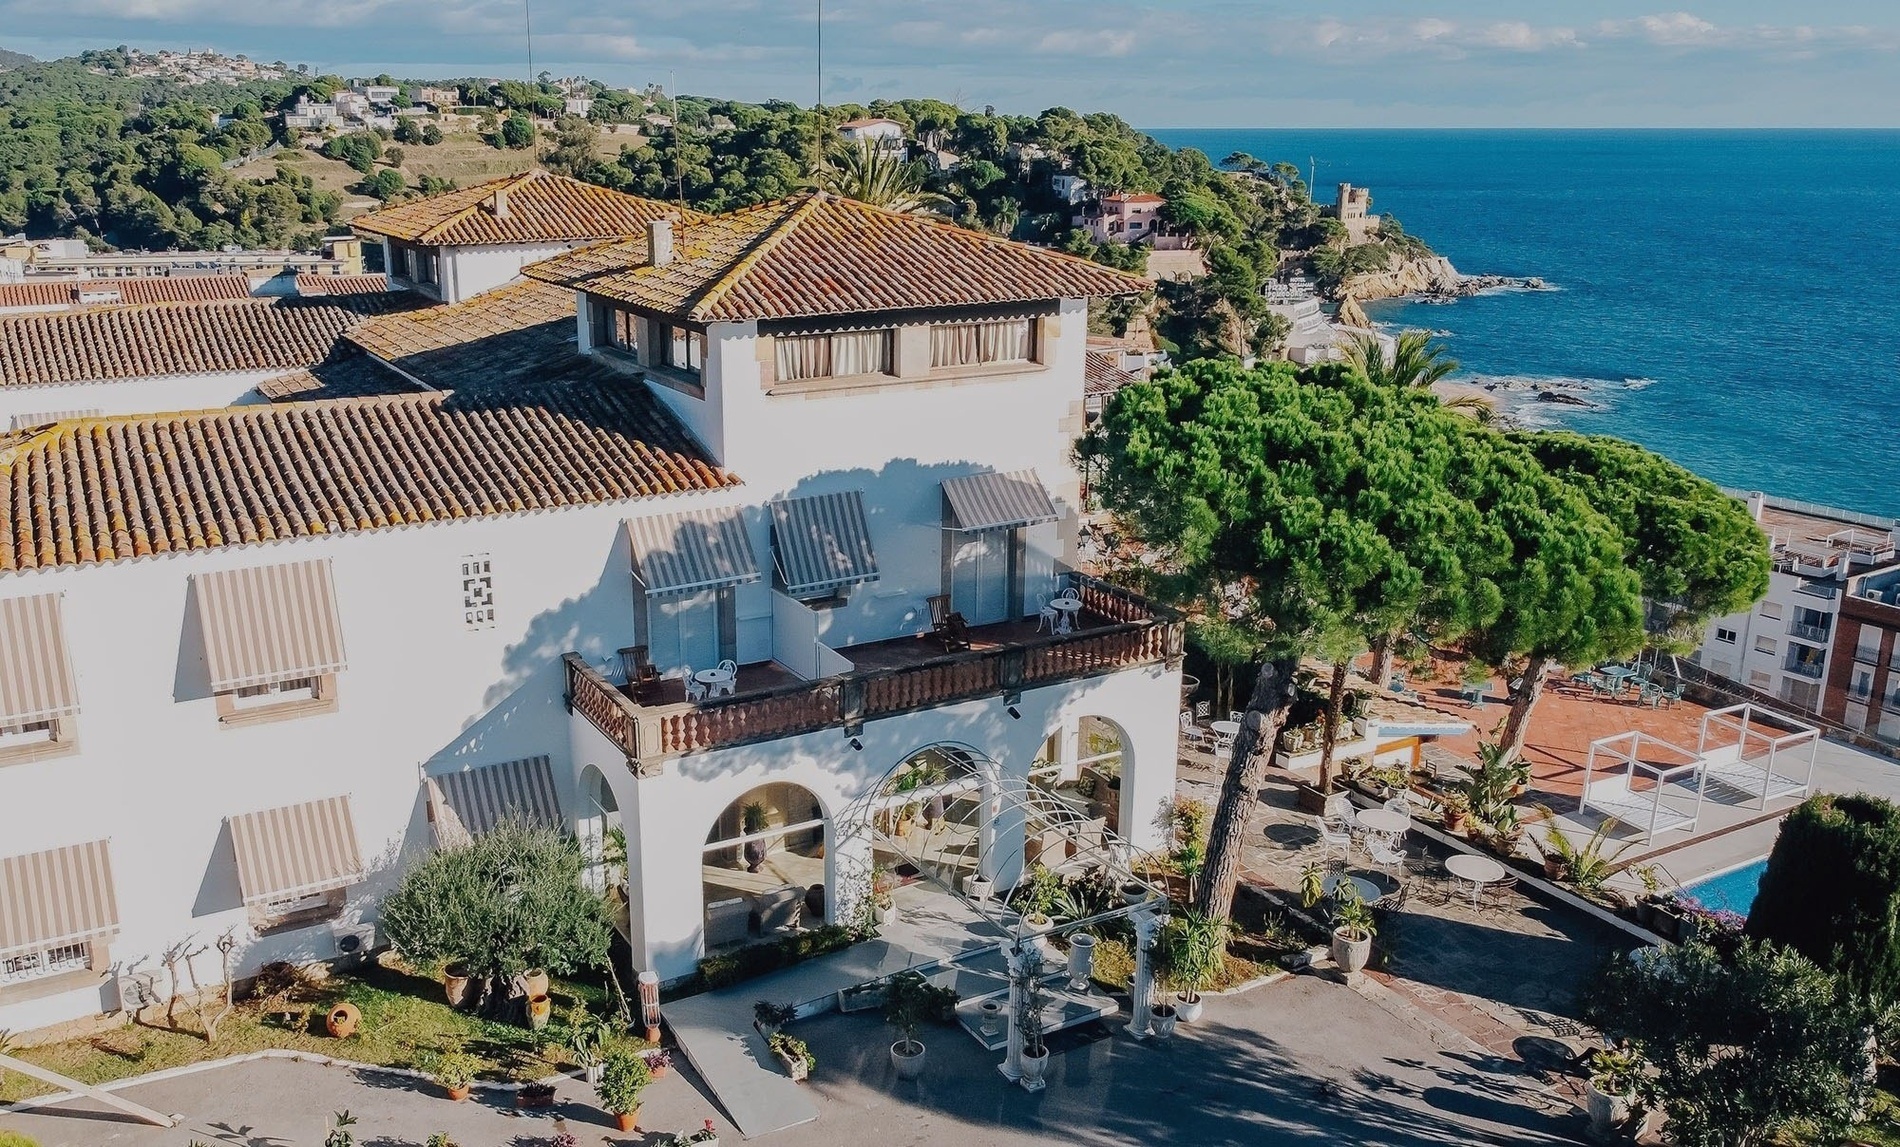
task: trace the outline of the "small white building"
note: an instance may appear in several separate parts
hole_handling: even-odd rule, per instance
[[[897,121],[881,117],[864,117],[840,123],[836,131],[846,141],[853,144],[869,143],[875,150],[892,153],[904,153],[906,149],[906,134],[903,125]]]
[[[456,303],[517,280],[522,267],[586,244],[643,232],[647,222],[669,212],[697,220],[701,214],[536,169],[397,205],[351,219],[351,227],[361,237],[382,241],[385,267],[393,283],[446,303]]]
[[[598,859],[610,829],[625,832],[626,871],[595,870],[625,890],[624,932],[637,967],[680,978],[708,949],[790,921],[852,919],[877,852],[870,824],[892,773],[928,759],[971,794],[1050,770],[1120,767],[1107,815],[1138,848],[1157,844],[1154,812],[1173,795],[1181,623],[1164,609],[1074,572],[1088,296],[1139,291],[1143,280],[1035,249],[815,193],[717,218],[670,219],[531,268],[532,277],[461,303],[379,314],[338,333],[321,363],[266,380],[267,404],[116,416],[73,415],[1,434],[0,606],[0,1027],[23,1033],[116,1010],[167,989],[157,954],[186,937],[236,936],[240,977],[271,960],[321,960],[375,939],[378,897],[433,843],[516,814],[574,830]],[[1029,855],[1024,822],[1000,817],[945,868],[1007,888]],[[767,876],[735,860],[742,808],[767,809]],[[163,311],[120,333],[128,360],[174,339],[179,316]],[[947,649],[932,623],[952,610],[967,621],[967,649]],[[1058,584],[1079,594],[1055,631],[1038,611]],[[987,273],[968,277],[975,243]]]
[[[1067,173],[1058,173],[1051,176],[1051,190],[1059,198],[1071,205],[1079,204],[1087,198],[1088,182],[1078,175]]]
[[[585,117],[589,115],[595,102],[592,97],[570,95],[563,99],[564,114],[572,116]]]
[[[393,85],[365,84],[352,89],[372,105],[393,106],[400,96],[400,88]]]
[[[1391,335],[1373,328],[1338,323],[1324,311],[1321,299],[1311,283],[1301,278],[1287,282],[1271,281],[1262,289],[1267,311],[1286,320],[1289,328],[1281,353],[1287,360],[1302,365],[1342,361],[1350,357],[1357,339],[1370,335],[1379,343],[1382,354],[1389,359],[1396,349],[1396,339]]]

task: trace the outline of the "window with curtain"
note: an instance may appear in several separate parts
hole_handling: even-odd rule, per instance
[[[663,364],[678,370],[698,374],[703,367],[706,347],[704,334],[682,328],[662,325],[659,349],[663,357]]]
[[[890,373],[892,330],[884,329],[803,335],[783,335],[775,337],[776,379],[781,382]]]
[[[1029,317],[990,321],[939,325],[931,328],[932,369],[985,364],[1034,361],[1034,319]]]

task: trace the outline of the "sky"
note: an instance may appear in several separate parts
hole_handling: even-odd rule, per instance
[[[1141,127],[1900,127],[1900,1],[1884,0],[1706,0],[1695,8],[1669,9],[1636,0],[1333,0],[1303,4],[1240,0],[1134,3],[1110,0],[823,0],[823,97],[828,104],[916,96],[1028,115],[1054,105],[1112,111]],[[96,46],[207,47],[349,75],[526,77],[529,73],[527,23],[532,20],[533,71],[587,75],[622,87],[671,82],[680,92],[753,100],[782,97],[808,104],[819,91],[818,0],[0,0],[0,46],[46,58]]]

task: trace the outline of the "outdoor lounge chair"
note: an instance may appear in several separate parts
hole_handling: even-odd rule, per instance
[[[1740,757],[1739,746],[1729,746],[1705,753],[1701,766],[1701,778],[1718,782],[1757,800],[1804,794],[1809,786],[1805,781],[1777,772],[1772,772],[1753,761]]]
[[[968,651],[971,647],[967,622],[959,612],[951,611],[949,595],[932,595],[927,600],[929,608],[933,632],[942,643],[946,652]]]
[[[649,648],[643,644],[620,649],[619,653],[626,681],[636,700],[644,703],[658,690],[660,683],[659,672],[649,659]]]
[[[1656,803],[1654,797],[1633,792],[1625,776],[1613,776],[1589,782],[1582,796],[1581,807],[1613,817],[1638,830],[1640,839],[1646,839],[1655,833],[1694,827],[1695,818],[1680,812],[1668,805]]]

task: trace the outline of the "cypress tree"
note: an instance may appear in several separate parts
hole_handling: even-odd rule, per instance
[[[1872,796],[1821,794],[1808,799],[1785,818],[1747,923],[1747,934],[1789,946],[1840,977],[1854,992],[1878,1002],[1900,998],[1900,815],[1900,805]]]

